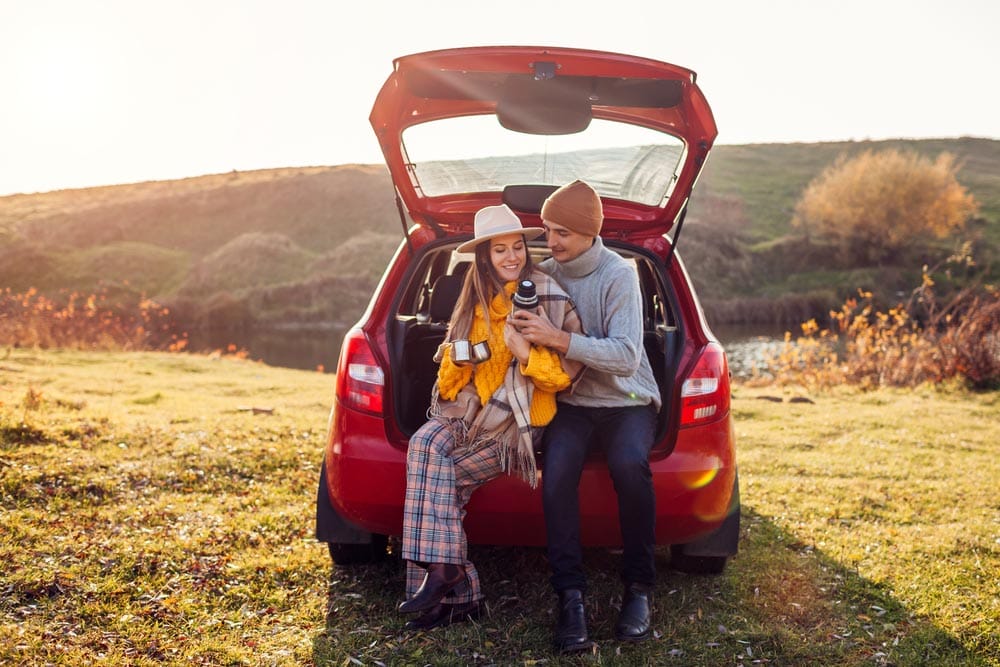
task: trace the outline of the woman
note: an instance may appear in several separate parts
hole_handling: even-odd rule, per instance
[[[446,338],[434,357],[440,364],[427,423],[415,432],[409,443],[402,546],[402,556],[407,562],[407,598],[398,609],[404,613],[422,614],[405,625],[410,630],[428,629],[478,617],[482,595],[476,569],[467,557],[467,543],[462,523],[466,504],[475,488],[504,472],[517,475],[534,488],[536,481],[533,436],[555,416],[555,394],[569,387],[583,366],[566,360],[551,350],[529,344],[509,323],[514,287],[527,277],[536,283],[540,309],[557,327],[573,332],[582,331],[572,302],[552,279],[533,268],[526,242],[544,232],[538,228],[526,229],[507,205],[485,207],[476,213],[474,238],[458,247],[459,252],[475,252],[475,265],[469,270],[453,312]],[[466,352],[478,343],[478,354],[466,363]]]

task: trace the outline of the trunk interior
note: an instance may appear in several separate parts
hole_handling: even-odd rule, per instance
[[[414,265],[406,284],[402,286],[387,333],[391,367],[398,370],[393,372],[391,381],[396,417],[401,431],[410,435],[425,422],[438,366],[433,357],[439,345],[443,342],[451,312],[470,264],[471,256],[453,253],[454,243],[430,247]],[[657,444],[653,451],[663,452],[673,447],[673,439],[664,437],[675,418],[671,413],[672,393],[682,341],[679,319],[676,315],[673,292],[659,263],[637,250],[618,247],[606,239],[605,244],[634,262],[643,294],[644,326],[644,345],[660,390],[663,406],[659,414]],[[529,247],[535,264],[549,257],[545,245],[536,242]]]

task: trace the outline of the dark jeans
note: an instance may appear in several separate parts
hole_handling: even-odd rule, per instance
[[[614,408],[584,408],[560,403],[555,417],[545,430],[542,486],[549,561],[552,572],[551,583],[557,592],[569,589],[586,590],[586,581],[582,565],[578,487],[587,454],[592,444],[599,443],[603,448],[618,500],[620,524],[624,548],[622,577],[624,581],[655,585],[655,498],[648,458],[655,434],[656,412],[652,405]]]

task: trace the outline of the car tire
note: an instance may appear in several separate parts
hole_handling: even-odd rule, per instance
[[[730,557],[737,553],[740,533],[741,507],[738,471],[733,479],[733,488],[727,516],[721,525],[713,532],[692,543],[670,545],[671,555],[670,565],[672,569],[688,574],[703,575],[717,575],[723,572]]]
[[[683,545],[671,545],[671,557],[670,564],[671,568],[687,574],[706,575],[718,575],[724,571],[728,558],[724,556],[694,556],[683,553]]]
[[[370,543],[360,544],[353,544],[328,542],[329,553],[333,564],[337,566],[342,566],[379,563],[387,559],[388,536],[372,533]]]

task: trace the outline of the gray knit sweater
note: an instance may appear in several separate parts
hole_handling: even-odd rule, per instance
[[[550,258],[539,264],[539,268],[554,278],[568,293],[575,303],[586,335],[573,333],[566,357],[584,363],[586,370],[574,389],[560,393],[557,400],[569,404],[587,407],[616,407],[653,403],[658,410],[661,402],[659,391],[643,346],[643,333],[641,293],[635,268],[618,254],[606,248],[598,236],[592,247],[576,258],[561,264]]]

